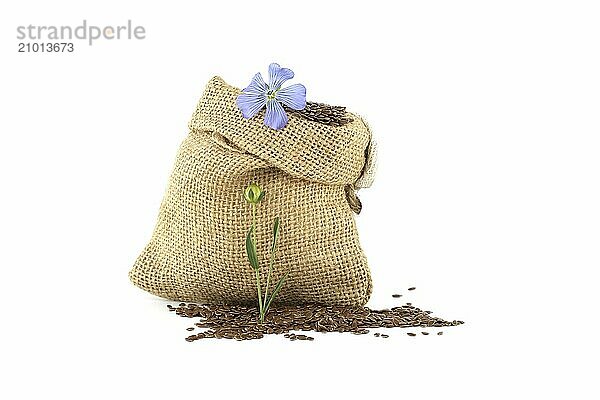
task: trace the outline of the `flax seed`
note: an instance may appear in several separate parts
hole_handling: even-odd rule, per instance
[[[404,306],[395,307],[391,309],[375,310],[364,307],[325,306],[310,304],[304,305],[273,307],[268,313],[263,324],[258,323],[258,310],[253,306],[214,304],[201,305],[181,303],[179,307],[168,307],[170,311],[174,311],[179,316],[189,318],[201,318],[194,326],[204,331],[187,337],[186,341],[215,338],[220,339],[248,340],[261,339],[266,335],[279,334],[292,341],[313,341],[313,337],[303,334],[295,334],[291,331],[316,332],[328,333],[333,332],[345,332],[360,335],[369,333],[369,329],[384,328],[431,327],[444,327],[460,325],[463,321],[455,320],[450,322],[433,316],[409,303]],[[374,333],[375,337],[389,337],[385,334]],[[417,336],[413,332],[408,336]],[[188,328],[189,332],[195,328]],[[429,334],[422,331],[423,335]]]

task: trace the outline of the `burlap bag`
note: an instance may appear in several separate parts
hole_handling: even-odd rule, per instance
[[[240,91],[216,77],[209,82],[189,124],[190,133],[181,146],[159,213],[158,221],[151,239],[129,273],[131,282],[150,293],[173,300],[201,302],[256,303],[256,286],[255,275],[246,258],[245,238],[251,222],[250,206],[243,199],[243,191],[249,183],[256,182],[267,193],[257,208],[257,243],[264,284],[273,222],[278,215],[282,220],[274,271],[274,283],[289,269],[290,273],[275,303],[319,303],[331,305],[364,305],[370,297],[372,284],[367,262],[360,245],[353,214],[360,211],[360,203],[354,194],[357,184],[370,183],[371,162],[367,162],[371,139],[370,131],[361,118],[351,114],[353,121],[343,126],[336,127],[308,120],[292,113],[286,128],[277,131],[265,126],[261,115],[245,120],[235,104]]]

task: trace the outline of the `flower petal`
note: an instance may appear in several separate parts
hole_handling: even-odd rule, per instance
[[[265,93],[268,91],[268,87],[266,83],[264,81],[261,74],[257,73],[258,74],[255,74],[251,81],[251,82],[248,87],[243,90],[243,92],[252,93]]]
[[[282,85],[286,81],[294,77],[294,72],[287,68],[281,68],[279,64],[275,63],[269,64],[269,87],[273,90],[278,90]]]
[[[295,110],[301,110],[305,108],[306,104],[306,89],[304,85],[300,84],[294,84],[287,87],[283,88],[276,92],[275,98],[282,103],[287,106]]]
[[[266,104],[266,95],[263,93],[250,93],[242,92],[237,98],[236,102],[238,107],[241,111],[244,118],[251,118],[257,114]]]
[[[265,125],[277,130],[281,129],[287,125],[288,118],[281,104],[275,100],[267,101],[266,107],[266,111],[264,121]]]

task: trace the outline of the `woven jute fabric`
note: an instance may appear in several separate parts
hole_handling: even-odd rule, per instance
[[[371,133],[361,117],[353,116],[352,122],[342,126],[331,126],[307,120],[290,112],[287,127],[277,131],[263,125],[263,113],[251,119],[244,119],[236,105],[236,98],[241,91],[215,76],[208,84],[189,123],[189,134],[181,146],[159,213],[158,221],[151,239],[129,273],[130,280],[141,288],[159,296],[174,300],[201,302],[252,303],[256,301],[256,277],[246,257],[245,238],[252,221],[251,208],[242,195],[248,183],[256,182],[267,194],[257,206],[257,245],[264,285],[267,270],[273,220],[277,217],[282,219],[274,268],[274,282],[289,271],[289,275],[275,303],[318,303],[330,305],[364,305],[370,297],[372,284],[366,258],[360,246],[353,210],[358,212],[354,190],[368,168],[367,162]]]

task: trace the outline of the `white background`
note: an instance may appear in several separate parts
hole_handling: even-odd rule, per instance
[[[440,1],[394,2],[394,8],[375,2],[247,2],[140,3],[104,0],[96,5],[51,1],[2,3],[0,15],[0,179],[0,290],[2,305],[0,396],[5,399],[179,398],[456,398],[465,399],[598,398],[598,329],[599,205],[600,15],[597,3],[577,1]],[[403,329],[392,330],[388,340],[367,336],[317,334],[315,342],[291,342],[276,336],[253,342],[217,341],[184,342],[190,322],[165,311],[167,303],[132,286],[126,274],[151,234],[177,149],[187,132],[186,125],[206,82],[215,74],[239,88],[274,61],[295,70],[295,81],[307,85],[309,99],[344,105],[366,117],[380,142],[380,166],[374,187],[359,193],[365,208],[358,221],[361,239],[371,266],[375,288],[370,307],[389,307],[400,303],[390,295],[401,291],[405,299],[444,318],[466,320],[465,326],[445,330],[444,336],[408,337]],[[96,25],[143,24],[148,36],[142,41],[98,41],[91,47],[79,41],[73,54],[17,54],[17,25],[79,25],[84,18]]]

